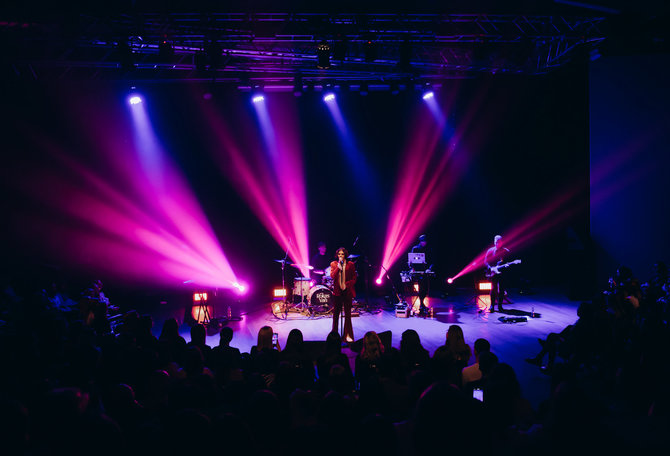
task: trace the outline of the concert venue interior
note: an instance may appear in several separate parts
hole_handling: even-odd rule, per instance
[[[183,454],[188,451],[292,454],[323,453],[440,454],[454,449],[478,452],[624,451],[659,448],[669,419],[668,374],[670,222],[667,184],[670,165],[670,44],[668,7],[651,2],[542,0],[535,2],[343,2],[341,9],[307,2],[208,2],[205,9],[176,7],[180,2],[122,2],[119,11],[66,12],[27,6],[0,13],[2,102],[0,325],[2,363],[0,444],[21,454]],[[342,289],[335,252],[343,246],[357,274],[352,312],[353,342],[343,341],[344,316],[337,321],[337,337],[327,343]],[[499,269],[487,267],[486,255],[498,234],[508,251]],[[425,263],[408,265],[408,255],[425,235]],[[504,284],[501,309],[493,309],[489,288]],[[313,264],[320,241],[326,245],[324,266]]]

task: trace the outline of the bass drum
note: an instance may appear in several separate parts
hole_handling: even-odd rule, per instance
[[[322,283],[323,285],[332,289],[334,285],[334,281],[332,277],[331,276],[331,268],[329,265],[325,270],[325,272],[322,279]]]
[[[307,298],[311,312],[316,313],[327,313],[332,309],[334,305],[333,292],[327,287],[323,285],[316,285],[310,289]]]

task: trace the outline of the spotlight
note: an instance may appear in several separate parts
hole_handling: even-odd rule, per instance
[[[277,300],[277,299],[281,300],[286,297],[287,293],[285,288],[274,288],[273,291],[273,299]]]
[[[252,98],[252,102],[254,103],[258,103],[264,101],[264,96],[259,94],[258,95],[254,95]]]
[[[448,284],[452,284],[454,280],[453,278],[448,278],[447,282]]]
[[[207,292],[196,292],[193,294],[193,298],[194,302],[207,302],[208,298]]]
[[[235,282],[232,284],[239,294],[243,294],[247,291],[247,287],[245,284],[241,284],[237,282]]]
[[[142,102],[142,98],[140,96],[136,95],[131,95],[128,100],[130,105],[136,105]]]
[[[377,285],[381,285],[382,283],[382,281],[381,276],[379,279],[378,277],[375,281],[375,282]]]
[[[480,281],[477,283],[477,287],[478,291],[483,292],[487,292],[491,291],[492,287],[492,283],[489,281]]]
[[[323,98],[324,101],[327,102],[334,101],[335,99],[335,94],[331,92],[328,92]]]
[[[330,68],[330,47],[328,43],[324,39],[317,47],[317,68],[322,69],[326,69]]]
[[[428,100],[432,98],[434,98],[434,92],[431,90],[427,90],[429,91],[424,92],[423,97],[422,95],[423,100]]]

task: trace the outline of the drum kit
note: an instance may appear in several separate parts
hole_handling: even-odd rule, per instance
[[[286,259],[273,261],[282,264],[282,273],[285,265],[288,265],[300,269],[309,269],[314,275],[321,276],[321,280],[304,277],[295,277],[293,280],[292,295],[293,295],[292,306],[295,310],[312,315],[324,315],[331,312],[334,305],[333,292],[334,282],[331,276],[331,268],[329,266],[323,270],[316,270],[313,266],[304,264],[294,263]],[[353,260],[359,257],[359,255],[349,255],[348,259]],[[286,310],[292,305],[287,303]],[[284,282],[283,276],[281,281]]]

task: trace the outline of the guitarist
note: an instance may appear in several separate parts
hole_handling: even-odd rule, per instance
[[[497,301],[499,311],[504,311],[502,306],[506,290],[503,274],[496,267],[504,263],[506,258],[509,258],[510,251],[503,246],[502,236],[497,234],[494,238],[494,246],[488,249],[485,256],[485,263],[487,267],[487,275],[490,279],[492,284],[490,298],[490,307],[489,311],[493,314],[496,301]]]

